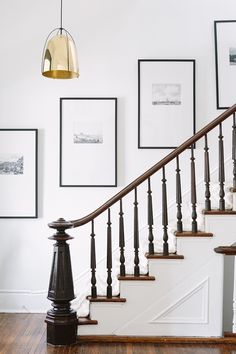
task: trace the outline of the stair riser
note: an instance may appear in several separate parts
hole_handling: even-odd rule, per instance
[[[222,244],[232,244],[236,238],[236,218],[232,216],[206,216],[206,230],[215,233],[213,238],[177,238],[178,253],[184,255],[184,260],[149,260],[149,273],[157,277],[154,282],[130,282],[122,281],[120,286],[121,296],[127,298],[127,302],[123,304],[91,304],[91,316],[100,323],[96,326],[83,326],[79,328],[79,334],[149,335],[182,336],[222,336],[223,273],[224,269],[224,257],[215,253],[213,249]]]

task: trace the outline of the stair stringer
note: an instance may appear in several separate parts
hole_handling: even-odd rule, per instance
[[[236,216],[222,216],[205,216],[206,230],[214,234],[213,238],[200,238],[196,237],[178,238],[177,243],[178,254],[183,254],[185,258],[181,260],[149,260],[149,274],[156,276],[155,282],[121,281],[120,290],[121,296],[126,297],[127,302],[122,304],[102,303],[90,303],[90,310],[91,318],[98,320],[98,325],[83,326],[79,327],[79,335],[107,335],[154,336],[222,336],[223,275],[224,264],[222,256],[214,252],[214,248],[220,245],[231,245],[235,240]],[[181,306],[181,321],[176,316]],[[189,314],[190,303],[193,308],[193,312]]]

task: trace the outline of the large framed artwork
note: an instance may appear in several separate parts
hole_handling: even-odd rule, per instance
[[[38,145],[38,129],[0,129],[0,218],[38,218],[37,193],[38,181],[37,177]]]
[[[220,21],[214,21],[215,47],[216,80],[216,93],[217,109],[226,109],[230,107],[236,103],[235,83],[236,81],[236,20],[222,20]]]
[[[117,186],[117,98],[60,98],[60,186],[65,187],[110,187]]]
[[[138,62],[138,148],[149,149],[169,149],[177,147],[184,141],[195,133],[195,60],[191,59],[140,59]]]

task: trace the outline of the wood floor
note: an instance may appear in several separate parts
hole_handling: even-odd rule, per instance
[[[46,341],[46,327],[44,321],[45,315],[37,314],[0,314],[0,354],[35,354],[33,353],[41,354],[45,353],[54,354],[236,354],[236,340],[234,344],[215,344],[209,345],[201,343],[195,344],[166,344],[132,343],[81,343],[74,346],[66,347],[57,347],[47,346]]]

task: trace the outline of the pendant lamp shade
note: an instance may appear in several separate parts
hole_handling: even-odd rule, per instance
[[[46,40],[43,52],[42,62],[42,66],[41,70],[43,76],[50,78],[57,79],[70,79],[79,77],[79,73],[77,56],[77,52],[74,40],[70,34],[67,30],[63,28],[62,23],[62,0],[60,0],[60,27],[55,29],[51,31]]]
[[[79,77],[79,73],[76,47],[74,41],[69,32],[62,28],[62,29],[59,28],[52,31],[49,35],[46,41],[45,46],[43,53],[42,68],[42,75],[49,78],[60,79],[70,79]]]

